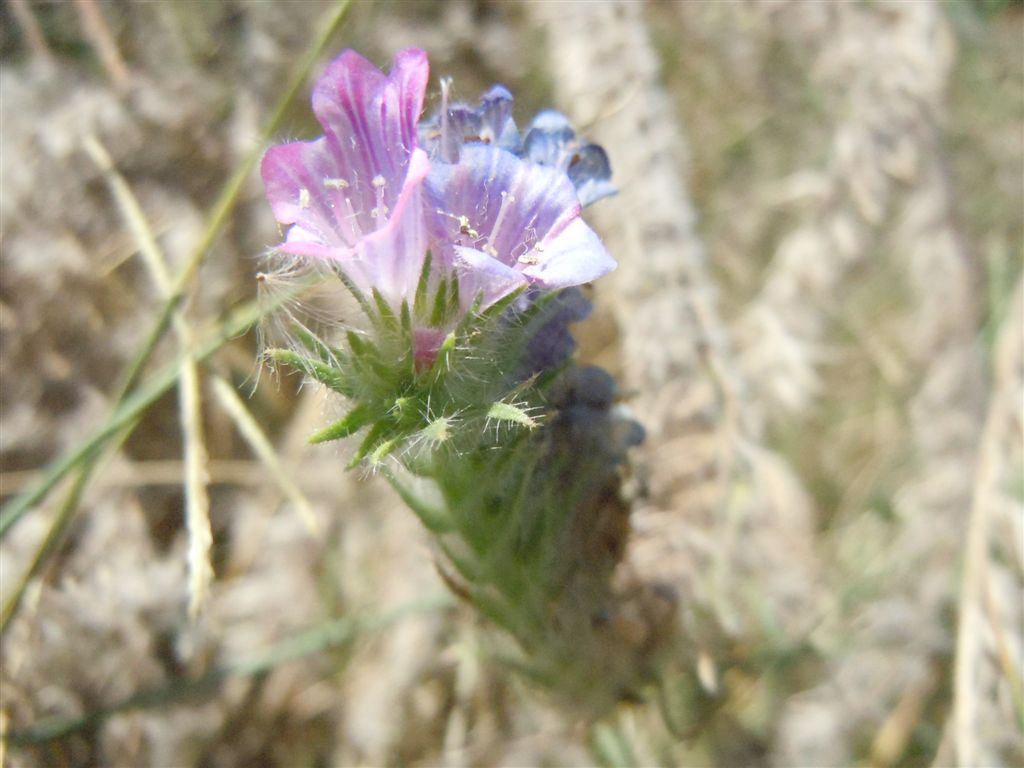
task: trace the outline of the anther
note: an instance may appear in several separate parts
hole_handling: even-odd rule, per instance
[[[478,232],[470,226],[470,221],[468,217],[463,215],[457,217],[460,233],[477,240],[480,236]]]

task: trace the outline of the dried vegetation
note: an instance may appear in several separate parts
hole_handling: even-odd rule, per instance
[[[1024,762],[1024,276],[1024,79],[1019,52],[1024,12],[1018,2],[724,3],[355,3],[344,17],[329,3],[11,1],[3,6],[0,311],[2,495],[2,761],[13,766],[118,765],[1018,765]],[[600,723],[579,722],[497,661],[493,633],[448,596],[419,525],[381,481],[342,472],[344,448],[306,446],[305,439],[339,406],[288,376],[257,375],[255,335],[239,333],[255,315],[257,258],[278,238],[250,164],[268,137],[307,135],[306,81],[294,103],[284,99],[290,79],[348,45],[382,62],[399,45],[421,45],[467,100],[496,80],[513,87],[522,117],[554,102],[608,148],[622,193],[591,212],[621,268],[596,290],[597,316],[580,328],[584,356],[614,370],[648,434],[631,474],[634,536],[615,585],[625,594],[674,593],[677,608],[659,684]],[[639,603],[622,636],[641,646],[658,627]]]

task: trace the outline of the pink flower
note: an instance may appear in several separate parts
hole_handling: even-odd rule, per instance
[[[471,142],[433,163],[416,142],[429,69],[425,52],[409,48],[396,54],[391,71],[386,75],[354,51],[345,51],[329,65],[313,91],[313,111],[324,130],[322,138],[271,147],[261,166],[269,202],[278,221],[288,227],[281,253],[333,261],[364,294],[377,290],[396,311],[404,302],[413,305],[427,252],[431,253],[429,288],[436,288],[444,280],[456,280],[463,313],[480,297],[485,308],[518,289],[556,290],[588,282],[612,270],[615,264],[596,235],[582,219],[576,188],[565,170],[536,164],[498,146]],[[480,116],[501,126],[501,135],[512,147],[511,97],[504,89],[494,89]],[[443,128],[460,125],[456,112],[441,122],[441,143],[451,143]],[[498,136],[496,127],[478,133]],[[467,140],[463,129],[456,138]]]
[[[356,286],[368,294],[374,287],[396,308],[415,293],[427,248],[421,186],[431,167],[425,152],[417,147],[417,121],[421,113],[429,70],[425,52],[409,48],[396,54],[391,71],[386,75],[353,50],[345,51],[329,65],[315,86],[312,99],[313,110],[326,135],[312,141],[293,142],[269,148],[260,167],[269,203],[278,222],[289,227],[279,251],[293,255],[334,260]]]

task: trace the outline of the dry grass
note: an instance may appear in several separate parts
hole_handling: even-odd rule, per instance
[[[3,8],[0,313],[0,479],[5,500],[0,558],[3,635],[0,716],[4,765],[861,765],[1009,766],[1024,763],[1024,627],[1019,598],[1024,587],[1024,282],[1024,77],[1018,52],[1024,17],[1019,2],[730,3],[356,3],[340,29],[317,37],[339,7],[328,3],[10,3]],[[256,377],[254,333],[257,257],[278,237],[251,167],[266,139],[310,132],[303,79],[289,103],[289,77],[349,45],[382,62],[401,44],[426,47],[436,75],[451,74],[463,99],[500,80],[519,95],[518,117],[554,103],[608,148],[622,193],[587,212],[622,265],[596,292],[597,316],[580,329],[584,355],[615,371],[649,436],[632,467],[634,539],[615,584],[643,630],[645,589],[671,590],[679,607],[658,685],[598,723],[579,722],[496,660],[495,634],[446,595],[424,532],[381,481],[342,472],[345,448],[306,446],[305,439],[341,406],[286,375]]]

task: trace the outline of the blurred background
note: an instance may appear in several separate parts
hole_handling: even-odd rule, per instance
[[[433,2],[6,0],[0,8],[0,229],[0,392],[2,671],[0,722],[4,765],[300,766],[387,765],[516,766],[1008,766],[1024,764],[1024,460],[1021,453],[1024,412],[1024,4],[1007,0],[868,2]],[[595,723],[563,709],[492,657],[487,626],[448,595],[420,526],[382,479],[342,470],[352,446],[305,442],[343,406],[285,372],[261,373],[259,337],[280,315],[257,295],[263,254],[280,238],[253,165],[269,142],[316,136],[308,89],[325,62],[350,46],[385,68],[398,47],[426,48],[433,68],[427,112],[438,106],[437,78],[452,75],[457,98],[473,101],[494,81],[515,92],[520,126],[540,108],[557,107],[609,152],[621,194],[586,211],[621,266],[593,289],[594,316],[578,327],[581,359],[611,369],[648,434],[625,481],[635,529],[623,570],[673,593],[677,607],[660,682]]]

